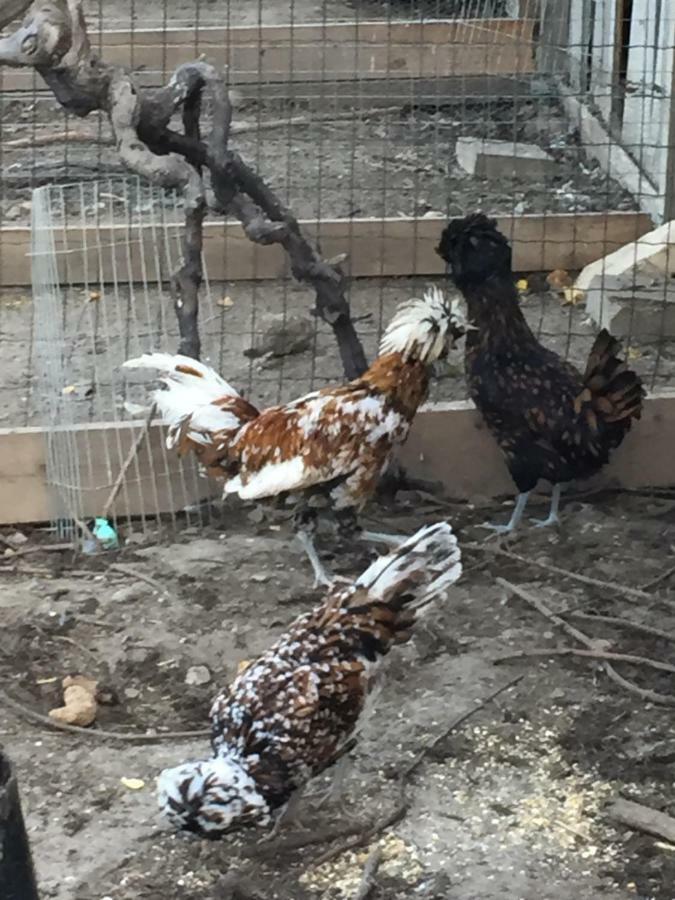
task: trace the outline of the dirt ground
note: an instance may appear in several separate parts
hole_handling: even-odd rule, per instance
[[[129,402],[141,406],[147,403],[147,374],[119,371],[123,360],[152,349],[174,350],[178,340],[171,298],[152,287],[146,292],[137,290],[132,313],[128,288],[121,287],[116,293],[109,285],[102,288],[100,301],[87,302],[88,294],[79,289],[63,293],[62,315],[65,355],[58,351],[52,337],[54,323],[48,308],[37,312],[26,289],[11,289],[0,292],[0,346],[5,364],[0,369],[0,427],[47,424],[51,420],[42,403],[43,392],[60,401],[59,421],[88,422],[134,419],[139,415],[124,406]],[[204,295],[201,319],[203,357],[255,403],[267,405],[291,400],[315,388],[342,381],[343,374],[332,331],[309,314],[312,298],[307,289],[292,282],[214,283]],[[547,289],[543,274],[529,276],[530,291],[522,296],[522,308],[533,329],[547,346],[583,368],[595,333],[583,306],[562,306],[561,297]],[[379,336],[400,302],[425,290],[430,279],[356,279],[350,286],[351,306],[368,358],[375,357]],[[626,340],[631,364],[643,377],[649,391],[668,389],[675,381],[675,342]],[[465,399],[462,349],[452,350],[447,361],[438,364],[430,395],[432,402]],[[282,323],[286,355],[276,356],[271,338]],[[54,390],[53,364],[64,357],[58,390]]]
[[[383,676],[383,692],[350,764],[340,803],[316,810],[308,799],[272,842],[258,845],[259,833],[247,833],[215,843],[181,839],[170,833],[156,815],[152,781],[162,767],[208,753],[206,737],[143,743],[56,733],[0,706],[0,740],[16,761],[43,895],[61,900],[201,900],[249,896],[293,900],[339,900],[354,897],[368,853],[379,840],[384,854],[372,900],[570,900],[674,900],[674,847],[614,823],[608,812],[611,801],[622,796],[674,815],[675,735],[672,708],[655,705],[610,683],[596,660],[544,655],[494,664],[505,653],[577,646],[546,619],[494,581],[499,576],[526,589],[592,637],[607,640],[612,650],[672,662],[675,636],[675,585],[666,570],[675,536],[675,502],[671,496],[614,495],[568,498],[560,531],[525,530],[510,548],[522,561],[496,555],[492,545],[466,546],[485,538],[477,523],[509,514],[503,507],[477,509],[405,493],[392,508],[371,508],[367,521],[407,532],[437,518],[451,519],[464,546],[464,578],[409,645],[392,652]],[[145,735],[202,728],[215,687],[232,679],[239,663],[262,651],[290,620],[317,601],[307,564],[289,538],[288,523],[271,514],[260,523],[245,507],[225,510],[212,531],[183,530],[169,542],[129,543],[119,555],[72,559],[56,551],[7,556],[0,568],[0,684],[27,708],[44,713],[60,704],[60,678],[77,671],[100,679],[117,704],[100,706],[96,729]],[[520,674],[522,678],[436,745],[407,785],[408,811],[392,828],[324,865],[313,865],[325,851],[340,848],[348,831],[363,831],[398,806],[397,774],[459,715]],[[616,663],[617,671],[643,688],[673,695],[673,676],[639,665]],[[333,548],[332,567],[353,576],[368,564],[369,549]],[[618,616],[670,632],[668,640],[573,614]],[[549,563],[608,582],[606,587],[589,586],[539,567]],[[212,681],[199,687],[186,685],[187,670],[207,665]],[[638,587],[646,583],[650,599],[630,600],[609,582]],[[42,532],[27,532],[27,549],[46,539]],[[143,780],[138,791],[124,786],[122,778]]]

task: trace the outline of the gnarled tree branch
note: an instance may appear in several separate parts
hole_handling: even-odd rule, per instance
[[[186,221],[183,264],[174,277],[175,303],[181,337],[180,352],[199,356],[198,299],[201,280],[202,227],[207,205],[201,170],[208,169],[219,214],[236,216],[250,240],[262,244],[280,243],[289,258],[294,277],[313,286],[316,294],[316,313],[331,325],[336,336],[346,376],[353,379],[368,366],[345,299],[345,277],[339,267],[325,262],[304,236],[295,215],[284,207],[264,180],[228,147],[232,111],[223,77],[210,65],[199,61],[179,67],[167,86],[153,93],[140,91],[131,74],[122,68],[105,63],[91,52],[81,0],[45,0],[33,3],[21,26],[12,35],[0,40],[0,64],[33,67],[41,75],[63,108],[81,118],[98,109],[106,113],[111,121],[116,148],[124,164],[135,173],[163,187],[180,191],[184,200]],[[199,131],[203,91],[210,93],[214,118],[209,138],[203,142]],[[30,6],[25,0],[0,0],[0,23],[10,21]],[[170,128],[171,118],[180,110],[183,116],[183,134]]]

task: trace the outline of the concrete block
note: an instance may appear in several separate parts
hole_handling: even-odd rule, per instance
[[[675,338],[675,221],[665,224],[605,257],[594,262],[584,268],[577,279],[575,287],[585,292],[587,313],[599,327],[607,328],[615,337],[633,336],[646,340],[656,340],[661,337]]]
[[[675,220],[659,227],[608,255],[590,264],[583,269],[574,286],[585,291],[601,286],[608,290],[623,290],[637,286],[646,287],[675,276]]]
[[[556,161],[538,145],[505,141],[488,140],[475,137],[459,137],[456,143],[456,156],[459,164],[467,173],[480,177],[491,178],[518,177],[530,179],[555,174],[557,167]]]

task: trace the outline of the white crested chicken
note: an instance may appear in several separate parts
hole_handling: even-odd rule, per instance
[[[396,545],[398,537],[360,530],[356,517],[376,490],[378,480],[390,462],[396,446],[405,441],[413,418],[428,392],[429,366],[446,351],[448,343],[464,335],[463,318],[456,301],[449,307],[440,289],[432,286],[421,299],[413,298],[400,305],[382,338],[378,357],[362,376],[342,386],[322,389],[292,402],[259,411],[208,366],[189,358],[154,352],[123,363],[125,368],[158,370],[163,387],[154,393],[154,402],[168,426],[167,445],[182,454],[193,452],[207,475],[224,481],[224,492],[254,500],[291,495],[298,498],[295,513],[295,531],[312,564],[317,584],[331,584],[333,580],[322,564],[314,546],[319,504],[323,501],[333,513],[339,534]]]
[[[462,571],[460,551],[450,525],[442,522],[424,527],[388,555],[380,557],[352,584],[332,587],[319,607],[297,619],[269,650],[239,673],[231,687],[217,696],[211,710],[213,756],[206,760],[190,762],[161,772],[157,784],[160,809],[175,828],[214,838],[244,825],[270,825],[282,815],[290,801],[314,777],[330,767],[354,746],[367,698],[372,692],[381,660],[394,645],[410,639],[417,614],[458,580]]]

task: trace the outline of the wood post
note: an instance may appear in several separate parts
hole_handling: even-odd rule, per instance
[[[0,897],[4,900],[39,900],[31,853],[22,812],[17,782],[11,763],[2,750],[0,750]]]

